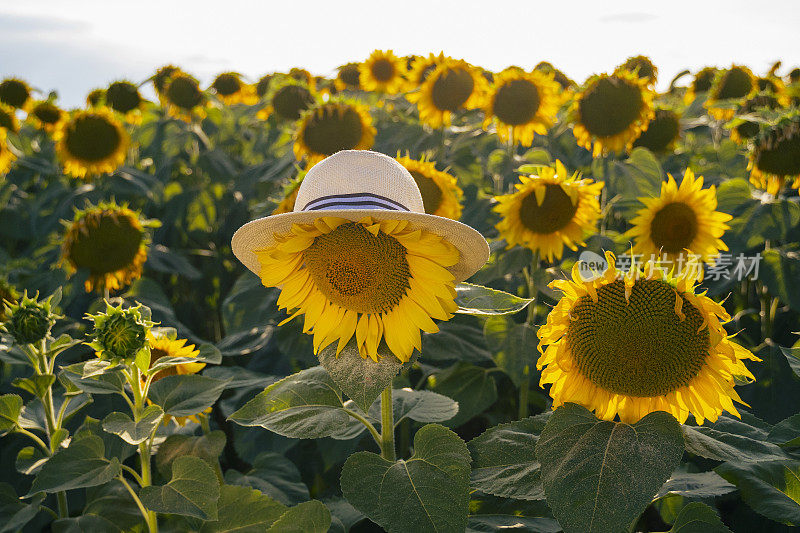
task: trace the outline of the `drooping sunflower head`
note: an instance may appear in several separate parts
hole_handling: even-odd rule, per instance
[[[255,88],[258,98],[262,98],[266,96],[270,89],[272,82],[275,78],[275,74],[267,74],[262,76],[257,83]]]
[[[28,111],[31,103],[31,90],[27,83],[22,80],[15,78],[5,78],[0,84],[0,103],[4,104],[13,108]]]
[[[708,98],[705,104],[712,116],[719,120],[729,120],[735,115],[735,105],[758,90],[755,78],[748,67],[734,65],[730,69],[717,72],[709,92]]]
[[[662,183],[661,192],[659,198],[639,198],[644,205],[631,222],[634,226],[625,236],[636,240],[632,250],[632,254],[641,254],[647,259],[654,257],[658,259],[665,257],[674,264],[691,258],[713,264],[718,252],[729,250],[721,238],[728,227],[726,223],[732,219],[731,215],[716,210],[717,205],[716,190],[714,186],[704,189],[702,176],[695,177],[691,170],[687,168],[679,187],[671,174],[666,182]]]
[[[314,76],[307,70],[302,68],[295,67],[290,69],[288,73],[288,77],[297,81],[303,83],[308,86],[312,90],[314,90],[316,86],[316,80]]]
[[[736,118],[729,124],[731,140],[739,144],[743,144],[757,135],[760,130],[759,123],[752,120],[747,120],[747,115],[756,114],[760,111],[778,109],[781,105],[775,96],[768,94],[759,94],[748,99],[740,106],[736,112]]]
[[[416,56],[412,61],[406,76],[407,80],[407,90],[412,91],[417,89],[426,81],[428,77],[436,68],[440,64],[447,58],[441,51],[439,55],[430,54],[426,57],[422,56]]]
[[[796,83],[800,82],[800,68],[796,67],[789,72],[788,76],[789,82],[793,84]]]
[[[261,265],[260,276],[264,285],[281,287],[278,306],[293,312],[288,320],[304,314],[304,332],[312,334],[315,353],[337,341],[337,355],[354,336],[361,356],[378,361],[378,347],[382,340],[400,361],[406,362],[421,345],[420,331],[435,332],[438,328],[432,319],[449,320],[457,309],[454,277],[447,268],[458,263],[460,254],[457,248],[439,236],[424,230],[413,229],[406,220],[376,220],[366,217],[356,222],[338,217],[319,217],[311,224],[295,224],[288,234],[277,236],[275,246],[255,251]]]
[[[79,269],[87,271],[88,275],[85,285],[86,292],[122,289],[141,276],[150,240],[147,228],[157,226],[159,222],[143,219],[140,214],[126,207],[110,202],[88,207],[77,212],[72,222],[66,224],[66,230],[61,246],[61,264],[66,265],[71,275]]]
[[[243,103],[250,105],[255,103],[257,99],[255,88],[243,82],[240,74],[233,72],[227,72],[217,75],[212,83],[210,88],[221,102],[227,105],[231,105]]]
[[[585,406],[602,419],[634,423],[650,412],[667,411],[683,424],[691,413],[700,425],[707,419],[714,423],[723,410],[740,416],[732,401],[743,403],[734,389],[737,378],[755,379],[743,362],[747,359],[758,360],[751,352],[730,339],[722,324],[731,319],[723,307],[702,293],[695,294],[697,269],[685,269],[675,279],[649,262],[643,269],[637,263],[624,275],[616,270],[614,254],[606,252],[608,267],[603,275],[589,281],[582,280],[579,263],[573,268],[572,280],[556,280],[549,287],[562,291],[563,295],[538,332],[540,357],[536,367],[542,370],[540,386],[551,385],[549,392],[555,408],[569,401]]]
[[[61,123],[54,136],[57,140],[56,150],[63,167],[65,174],[78,178],[87,178],[112,172],[125,162],[129,143],[128,134],[109,108],[98,108],[96,109],[73,112],[69,119]]]
[[[158,95],[163,98],[167,87],[172,77],[181,72],[179,67],[172,65],[165,65],[158,69],[151,79],[155,90]]]
[[[420,120],[433,128],[437,128],[450,125],[453,115],[464,110],[475,109],[484,105],[489,86],[487,81],[480,70],[465,61],[447,58],[437,65],[417,91],[408,94],[408,100],[415,103],[419,111]]]
[[[372,147],[376,132],[367,106],[340,98],[334,98],[325,103],[318,104],[304,112],[298,124],[294,142],[294,154],[299,161],[306,157],[309,167],[328,156],[342,150],[365,150]]]
[[[360,81],[360,67],[359,63],[352,62],[341,66],[337,69],[337,75],[334,81],[334,85],[338,91],[349,90],[357,90],[361,88]]]
[[[655,93],[647,87],[647,81],[628,71],[621,71],[615,74],[594,76],[587,81],[582,92],[577,95],[572,107],[572,112],[575,123],[573,132],[579,144],[592,152],[594,156],[611,152],[622,152],[630,150],[634,141],[648,126],[654,115],[653,101]]]
[[[5,104],[0,103],[0,130],[5,130],[10,131],[13,133],[18,133],[20,125],[19,121],[15,113],[15,109]]]
[[[503,142],[519,143],[530,147],[533,141],[534,133],[545,134],[552,125],[561,102],[558,86],[551,76],[538,71],[529,72],[505,71],[497,75],[484,108],[485,114],[484,129],[494,123],[497,134]]]
[[[559,160],[554,167],[542,167],[537,175],[519,177],[521,182],[515,185],[516,191],[510,194],[495,197],[497,204],[493,209],[503,217],[496,226],[509,248],[518,245],[526,247],[540,254],[549,261],[561,259],[564,245],[575,251],[578,245],[583,245],[585,237],[595,230],[600,214],[599,196],[604,184],[590,179],[581,179],[577,173],[570,175]]]
[[[259,117],[264,119],[268,116],[274,113],[280,120],[294,121],[298,120],[301,116],[303,112],[310,108],[317,100],[314,94],[306,84],[297,81],[290,78],[284,78],[278,83],[274,83],[267,98],[269,106],[259,112]]]
[[[718,69],[714,67],[705,67],[695,74],[694,78],[687,91],[684,100],[687,105],[691,103],[698,95],[707,93],[711,88],[718,71]]]
[[[663,108],[661,109],[656,109],[654,117],[646,129],[633,143],[633,147],[644,147],[654,153],[664,153],[672,150],[675,143],[680,136],[680,118],[675,111]]]
[[[362,88],[366,91],[381,92],[391,94],[399,93],[403,90],[405,82],[406,65],[404,60],[394,55],[392,50],[383,51],[381,50],[375,50],[360,66],[360,73],[359,78]]]
[[[128,81],[122,81],[112,82],[105,92],[105,102],[110,108],[124,116],[128,122],[138,122],[139,114],[146,102],[139,92],[138,86]]]
[[[617,67],[617,71],[624,70],[635,73],[640,79],[644,79],[651,85],[655,84],[657,79],[658,69],[647,56],[641,55],[629,57],[624,63]]]
[[[563,72],[552,65],[551,63],[543,61],[537,64],[534,68],[534,70],[547,74],[552,74],[554,81],[558,83],[563,91],[569,90],[575,87],[576,83]]]
[[[766,128],[754,138],[752,148],[749,156],[750,182],[776,196],[787,182],[792,182],[792,187],[800,189],[800,113],[793,111],[785,116],[774,125]]]
[[[68,119],[68,114],[51,101],[49,100],[34,103],[30,112],[27,118],[36,128],[49,132],[57,130],[61,123]]]
[[[407,156],[398,156],[397,161],[406,168],[414,179],[422,197],[424,208],[426,213],[456,220],[460,218],[462,211],[462,205],[463,191],[459,186],[455,177],[448,173],[437,170],[434,162],[423,159],[413,159]]]
[[[16,156],[10,149],[8,144],[6,130],[0,127],[0,177],[5,176],[11,168],[12,163],[16,160]]]
[[[168,112],[171,116],[189,122],[196,118],[203,118],[205,114],[203,107],[205,100],[205,95],[200,89],[198,80],[191,76],[181,72],[179,72],[170,78],[164,92],[164,101],[167,107]]]
[[[99,107],[104,105],[105,97],[105,89],[98,88],[94,89],[87,94],[86,101],[87,107],[92,108]]]

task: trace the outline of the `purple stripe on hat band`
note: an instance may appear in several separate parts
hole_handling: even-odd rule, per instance
[[[409,209],[401,204],[391,199],[369,193],[349,193],[351,194],[331,195],[318,198],[308,203],[301,211],[320,210],[347,209],[363,209],[368,208],[390,210],[398,210],[409,211]]]

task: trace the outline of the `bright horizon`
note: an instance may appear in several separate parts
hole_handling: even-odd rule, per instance
[[[87,92],[119,79],[143,82],[161,65],[172,63],[197,76],[206,87],[217,73],[233,69],[253,82],[265,73],[303,66],[316,75],[332,75],[340,64],[365,59],[373,49],[392,49],[399,55],[443,52],[495,71],[513,64],[529,69],[540,61],[549,61],[579,83],[592,74],[611,70],[631,55],[648,54],[659,69],[659,88],[663,90],[679,71],[742,63],[763,75],[776,60],[782,60],[781,75],[800,64],[800,49],[795,36],[800,23],[800,2],[789,0],[770,1],[769,9],[752,9],[753,2],[736,0],[703,2],[680,0],[661,10],[631,1],[608,3],[581,0],[560,4],[537,5],[532,2],[500,0],[491,3],[474,1],[406,0],[378,13],[375,2],[348,0],[291,4],[233,0],[227,2],[142,0],[133,4],[93,0],[31,0],[25,3],[0,2],[0,77],[19,76],[44,93],[57,89],[62,106],[83,106]]]

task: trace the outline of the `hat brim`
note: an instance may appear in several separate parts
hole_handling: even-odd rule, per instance
[[[477,231],[469,226],[454,220],[429,214],[386,210],[325,210],[319,211],[289,212],[257,219],[247,223],[238,229],[232,237],[232,249],[235,256],[251,271],[260,276],[261,265],[254,251],[271,247],[275,244],[274,234],[283,235],[289,232],[293,224],[308,224],[321,217],[331,216],[356,221],[368,216],[378,220],[408,220],[412,229],[422,229],[443,237],[460,251],[460,258],[458,263],[448,268],[458,282],[466,280],[481,268],[488,259],[490,252],[487,240]]]

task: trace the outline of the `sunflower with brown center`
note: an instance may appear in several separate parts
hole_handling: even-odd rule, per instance
[[[4,104],[15,109],[21,109],[27,112],[30,110],[30,106],[32,102],[31,97],[31,90],[27,83],[17,78],[5,78],[0,84],[0,103]]]
[[[342,150],[365,150],[372,147],[376,133],[368,107],[353,101],[336,98],[307,110],[298,122],[293,148],[295,156],[299,161],[306,159],[308,168],[328,156]]]
[[[575,251],[578,245],[584,245],[584,238],[594,231],[601,214],[599,196],[604,184],[590,179],[580,179],[577,173],[569,175],[561,161],[556,161],[555,167],[541,167],[538,175],[520,176],[520,183],[515,185],[516,192],[494,197],[498,204],[493,208],[503,219],[496,225],[501,237],[506,240],[508,249],[518,244],[539,253],[551,263],[554,259],[561,259],[564,245]]]
[[[218,75],[212,83],[210,88],[216,96],[222,103],[227,105],[242,104],[251,105],[256,103],[258,98],[254,87],[243,82],[240,74],[233,72],[226,72]]]
[[[16,158],[15,154],[9,149],[6,130],[0,127],[0,177],[4,176],[7,174]]]
[[[555,67],[550,62],[542,61],[535,66],[533,70],[547,74],[552,74],[554,81],[558,83],[561,87],[562,91],[568,91],[574,88],[576,84],[575,84],[574,80],[570,79],[565,73]]]
[[[718,120],[730,120],[735,114],[735,106],[749,96],[751,96],[757,92],[757,86],[755,78],[748,67],[733,65],[730,69],[718,72],[715,77],[704,105],[708,110],[709,114]]]
[[[413,91],[417,89],[426,81],[428,77],[436,68],[440,64],[447,58],[441,51],[439,55],[429,54],[428,57],[420,56],[414,57],[410,64],[409,70],[406,75],[407,81],[407,91]]]
[[[91,91],[87,94],[86,101],[87,107],[91,108],[100,107],[104,105],[105,95],[105,90],[100,88],[96,88]]]
[[[647,127],[633,143],[633,147],[644,147],[656,154],[669,152],[673,150],[675,142],[679,139],[681,130],[680,123],[680,118],[676,112],[669,109],[656,109],[654,117]]]
[[[673,264],[681,264],[679,261],[688,259],[690,254],[696,256],[702,261],[713,264],[718,252],[729,250],[721,238],[728,227],[726,223],[732,219],[731,215],[716,210],[717,206],[716,189],[714,185],[704,190],[702,176],[695,177],[691,170],[687,169],[679,187],[670,174],[667,182],[662,183],[660,196],[656,198],[639,198],[645,207],[637,212],[637,216],[631,222],[634,226],[624,237],[636,239],[631,254],[642,254],[646,260],[652,257],[657,259],[664,258]]]
[[[256,94],[259,98],[263,98],[269,93],[270,87],[272,83],[275,78],[275,74],[266,74],[260,78],[255,87]]]
[[[459,186],[455,177],[445,172],[437,170],[434,162],[423,159],[418,161],[407,156],[397,156],[397,161],[407,169],[414,179],[420,191],[422,197],[425,213],[457,220],[461,217],[463,192]]]
[[[105,92],[104,97],[106,105],[116,112],[123,116],[125,121],[132,124],[137,124],[141,122],[141,112],[147,102],[141,95],[139,91],[138,86],[128,81],[123,80],[111,83]]]
[[[270,104],[257,112],[258,117],[265,120],[270,116],[274,114],[279,120],[296,121],[302,116],[303,112],[312,107],[317,101],[317,96],[309,89],[307,85],[290,78],[284,78],[278,83],[273,82],[272,87],[266,99]]]
[[[617,67],[617,72],[620,70],[625,70],[636,74],[639,78],[647,81],[648,85],[653,85],[656,83],[658,72],[657,68],[647,56],[641,55],[637,55],[629,58],[622,64]]]
[[[800,115],[796,110],[784,117],[776,124],[765,129],[754,139],[752,148],[749,157],[750,182],[756,186],[766,190],[769,194],[776,195],[788,181],[792,187],[800,189]]]
[[[0,103],[0,129],[9,131],[16,134],[19,130],[20,125],[15,113],[15,109],[5,104]]]
[[[419,111],[420,121],[434,128],[449,126],[454,114],[466,110],[479,108],[484,105],[489,86],[487,81],[480,70],[465,61],[447,58],[438,65],[428,76],[425,82],[414,92],[408,94],[407,99],[411,102],[416,104]]]
[[[705,67],[697,72],[684,97],[684,102],[688,105],[695,100],[698,95],[707,93],[711,88],[718,71],[715,67]]]
[[[777,110],[781,105],[773,95],[765,94],[759,94],[745,101],[736,112],[736,117],[729,125],[731,139],[738,144],[743,144],[756,136],[760,130],[759,123],[751,120],[747,120],[748,115],[756,114],[760,111],[767,110]]]
[[[406,65],[404,60],[395,56],[391,50],[384,51],[380,50],[375,50],[366,61],[360,64],[360,69],[359,78],[362,88],[366,91],[380,92],[384,93],[393,94],[401,92],[404,88],[405,82]]]
[[[493,87],[490,91],[484,109],[485,115],[484,130],[494,123],[497,135],[504,143],[510,141],[514,144],[519,143],[524,146],[531,146],[535,132],[543,136],[553,124],[561,102],[558,86],[550,75],[535,71],[530,73],[508,70],[496,75]]]
[[[316,79],[308,70],[301,68],[294,67],[290,69],[288,73],[288,77],[294,80],[302,83],[308,86],[312,91],[316,90]]]
[[[158,69],[156,73],[151,78],[155,90],[163,104],[166,89],[172,77],[181,72],[179,67],[172,65],[165,65]]]
[[[95,290],[101,292],[122,289],[141,276],[143,266],[147,258],[147,251],[150,239],[146,228],[159,226],[157,221],[147,220],[125,206],[119,206],[112,202],[91,206],[77,212],[72,222],[68,223],[61,247],[61,255],[60,264],[67,265],[71,277],[79,268],[89,272],[85,284],[86,293]]]
[[[169,115],[186,122],[191,122],[196,119],[201,119],[205,117],[205,112],[204,108],[205,100],[205,94],[200,90],[199,83],[195,78],[182,72],[179,72],[170,78],[164,92],[163,98]]]
[[[643,268],[635,264],[625,276],[616,270],[614,254],[607,252],[606,257],[609,266],[603,275],[590,281],[582,280],[579,263],[572,270],[572,280],[556,280],[549,287],[562,291],[563,295],[538,332],[540,357],[536,366],[542,371],[540,386],[549,385],[554,409],[567,401],[583,405],[603,420],[613,420],[618,416],[623,423],[635,423],[650,412],[667,411],[683,424],[691,413],[699,424],[716,421],[723,410],[740,417],[732,401],[744,404],[733,388],[739,378],[754,379],[743,360],[761,361],[748,350],[732,341],[722,325],[731,319],[725,309],[702,293],[695,294],[696,279],[688,268],[676,279],[649,263]]]
[[[27,120],[32,123],[35,127],[48,133],[52,133],[60,127],[61,123],[68,119],[68,114],[52,102],[48,100],[34,103],[30,112],[28,115]]]
[[[304,314],[304,332],[312,333],[315,353],[337,341],[337,355],[354,336],[361,356],[378,361],[378,347],[382,340],[401,362],[409,361],[414,350],[421,348],[420,331],[435,332],[439,329],[432,319],[449,320],[457,310],[454,275],[446,268],[459,262],[459,250],[442,238],[425,230],[413,229],[406,220],[376,220],[366,217],[356,222],[336,217],[320,217],[311,224],[295,224],[288,234],[276,236],[276,244],[269,248],[255,251],[261,265],[260,275],[264,286],[281,286],[278,307],[294,312],[285,322]]]
[[[352,62],[341,66],[337,70],[337,75],[334,82],[337,91],[350,90],[358,90],[361,88],[360,81],[360,63]]]
[[[93,110],[75,111],[68,120],[62,122],[54,134],[54,138],[57,142],[56,149],[65,174],[78,178],[86,178],[112,172],[125,162],[129,143],[128,134],[109,108],[98,108]]]

